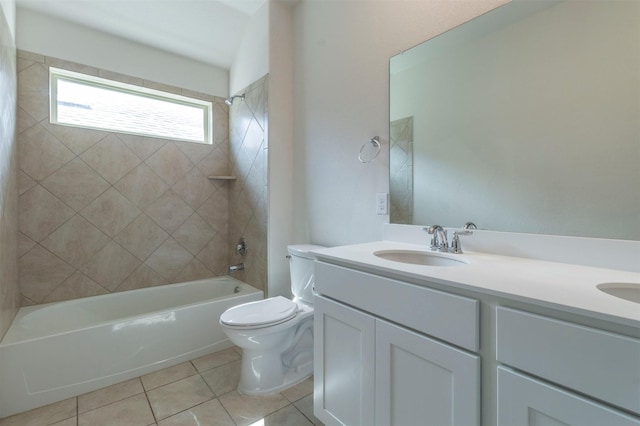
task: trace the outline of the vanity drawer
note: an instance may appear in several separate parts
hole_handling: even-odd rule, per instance
[[[628,410],[640,414],[640,340],[575,324],[570,323],[507,308],[497,307],[497,357],[498,361]]]
[[[640,426],[640,418],[624,413],[609,406],[574,393],[501,366],[497,370],[498,393],[497,402],[498,413],[497,418],[497,426],[530,425],[578,425],[585,426],[589,425],[606,426]]]
[[[319,293],[391,321],[475,352],[479,351],[479,301],[472,299],[412,284],[317,261],[315,262],[316,289]]]

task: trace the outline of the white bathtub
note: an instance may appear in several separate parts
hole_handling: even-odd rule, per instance
[[[263,298],[263,292],[231,277],[214,278],[21,308],[0,344],[0,418],[75,396],[232,346],[218,323],[219,316],[229,307]]]

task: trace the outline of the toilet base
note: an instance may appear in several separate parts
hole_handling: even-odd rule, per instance
[[[288,350],[284,351],[275,348],[271,351],[259,350],[243,349],[240,381],[238,385],[238,392],[247,395],[263,395],[278,392],[302,382],[313,374],[313,338],[312,327],[313,322],[310,318],[301,326],[305,330],[294,344]]]
[[[258,389],[254,386],[250,386],[246,388],[242,386],[241,382],[238,386],[237,390],[239,394],[256,396],[254,395],[265,395],[279,392],[302,382],[313,375],[313,363],[311,360],[307,366],[302,366],[296,371],[290,371],[285,374],[281,384],[266,388],[262,388]]]

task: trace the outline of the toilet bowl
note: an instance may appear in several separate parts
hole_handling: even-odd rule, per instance
[[[233,307],[224,312],[220,317],[219,322],[230,341],[242,349],[241,376],[237,391],[242,394],[257,395],[278,392],[303,381],[313,373],[313,329],[314,257],[310,251],[324,247],[312,245],[293,245],[288,247],[290,263],[291,289],[294,296],[293,300],[278,296]]]

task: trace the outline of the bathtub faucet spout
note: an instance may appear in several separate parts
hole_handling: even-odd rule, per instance
[[[240,263],[235,265],[230,265],[228,269],[228,272],[234,272],[246,269],[244,263]]]

